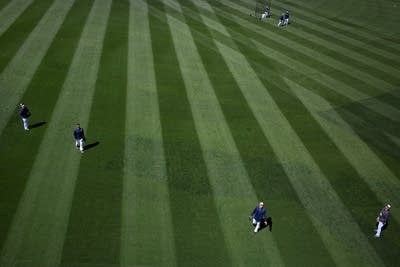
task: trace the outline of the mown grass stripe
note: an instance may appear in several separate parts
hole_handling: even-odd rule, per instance
[[[21,14],[33,1],[34,0],[11,0],[0,12],[0,36],[6,31]]]
[[[169,194],[167,183],[166,165],[162,140],[158,100],[153,61],[153,53],[151,49],[151,39],[148,18],[148,6],[142,1],[130,0],[129,40],[128,69],[128,80],[126,104],[125,142],[124,163],[124,176],[122,214],[121,247],[121,266],[176,266],[173,229],[170,207]]]
[[[385,132],[387,132],[398,135],[399,129],[398,123],[391,120],[385,119],[378,115],[370,112],[360,107],[358,103],[353,103],[343,107],[337,108],[335,109],[347,123],[352,126],[352,128],[357,135],[362,138],[381,160],[386,163],[388,167],[400,177],[398,174],[399,171],[398,164],[392,164],[392,160],[396,161],[400,155],[399,151],[396,148],[396,144],[389,139],[385,138]]]
[[[359,174],[368,184],[382,203],[392,202],[395,207],[400,205],[396,196],[400,190],[400,182],[398,179],[363,141],[359,138],[352,128],[332,107],[327,101],[288,78],[284,78],[286,83],[290,86],[290,90],[298,97],[335,144],[346,157]],[[322,116],[320,110],[325,110],[329,115],[330,120],[335,121],[333,123]],[[400,222],[398,215],[394,215],[396,220]]]
[[[279,51],[267,46],[260,42],[247,37],[236,31],[234,39],[238,42],[247,46],[253,46],[267,58],[275,60],[277,64],[285,66],[285,71],[289,70],[296,75],[301,74],[310,79],[318,83],[323,82],[323,86],[324,86],[340,94],[345,96],[353,101],[360,101],[368,99],[368,105],[367,107],[372,109],[376,112],[388,118],[400,118],[399,114],[399,110],[387,104],[382,102],[378,99],[372,98],[368,95],[358,91],[344,83],[329,76],[319,72],[301,62],[298,61],[286,55]],[[222,30],[220,30],[221,26],[211,19],[204,17],[204,21],[207,25],[209,27],[220,34],[219,40],[226,40],[226,33]]]
[[[25,9],[13,23],[7,29],[0,37],[0,73],[1,73],[17,52],[37,25],[53,2],[53,0],[44,0],[40,1],[36,1]]]
[[[387,135],[392,141],[394,143],[398,146],[396,147],[400,147],[400,138],[391,134],[390,134],[386,132],[385,131],[385,135]]]
[[[103,46],[94,95],[92,99],[92,108],[89,116],[90,120],[86,128],[91,134],[88,138],[86,148],[101,142],[98,146],[85,150],[85,156],[81,161],[72,202],[70,217],[63,250],[62,265],[69,266],[82,263],[97,265],[97,264],[114,266],[119,264],[122,209],[123,162],[125,118],[125,111],[127,72],[127,57],[129,10],[129,2],[125,0],[113,0],[108,20],[106,15],[103,19],[107,25]]]
[[[397,43],[380,36],[380,31],[379,33],[370,28],[367,29],[359,25],[355,25],[355,27],[350,23],[348,23],[344,20],[338,17],[334,18],[327,18],[326,16],[320,15],[313,9],[312,10],[305,5],[295,1],[286,0],[286,2],[279,1],[283,4],[285,2],[285,6],[289,6],[296,7],[296,13],[303,14],[304,16],[311,17],[319,23],[323,23],[324,25],[328,25],[335,28],[339,30],[344,34],[349,35],[353,38],[358,38],[364,45],[370,46],[374,48],[379,47],[381,51],[378,53],[384,55],[389,59],[393,56],[397,56],[398,51],[400,51],[400,48]],[[384,52],[385,49],[388,53]],[[394,52],[390,52],[390,50]]]
[[[89,3],[93,0],[76,1],[68,14],[42,62],[38,68],[22,99],[28,104],[32,111],[31,124],[34,125],[38,123],[48,122],[60,91],[66,76],[87,15],[90,9]],[[46,123],[42,128],[33,129],[28,134],[23,131],[20,119],[16,120],[10,120],[0,138],[0,163],[1,169],[0,174],[1,178],[0,195],[0,202],[3,208],[0,208],[1,225],[0,232],[0,247],[4,242],[14,214],[17,208],[19,199],[23,192],[27,179],[46,128]]]
[[[353,84],[357,85],[358,88],[372,87],[369,91],[375,91],[384,89],[385,90],[390,90],[395,87],[395,83],[390,83],[376,77],[376,76],[353,67],[350,62],[343,63],[332,56],[328,56],[314,49],[309,48],[309,46],[303,45],[297,40],[292,40],[284,36],[273,31],[265,31],[265,28],[249,22],[249,21],[218,8],[218,13],[231,21],[251,32],[248,38],[254,39],[251,37],[255,33],[262,38],[257,38],[262,42],[268,42],[272,49],[272,43],[277,43],[281,47],[286,47],[289,51],[293,51],[309,58],[301,62],[311,62],[306,64],[313,64],[313,61],[317,61],[318,66],[313,67],[317,73],[317,71],[325,73],[333,78],[340,76],[343,80],[343,76],[347,76]],[[243,14],[248,10],[224,0],[219,1],[226,6],[236,10]],[[301,61],[300,57],[296,55],[296,60]],[[268,40],[263,39],[268,37]]]
[[[31,80],[37,68],[41,62],[66,16],[74,1],[68,0],[56,0],[52,5],[20,48],[12,60],[0,75],[0,99],[2,99],[2,104],[0,108],[0,133],[1,133],[14,112],[19,101],[23,95]]]
[[[168,15],[167,22],[170,27],[180,66],[194,119],[194,121],[201,145],[204,159],[207,166],[208,174],[211,183],[220,221],[225,222],[222,228],[232,259],[232,266],[260,265],[260,258],[256,255],[266,255],[267,261],[262,263],[272,266],[284,266],[273,238],[265,236],[260,238],[255,242],[250,238],[252,228],[246,223],[240,224],[236,223],[237,218],[231,215],[239,212],[245,217],[258,200],[252,187],[225,119],[204,66],[196,47],[188,25]],[[175,6],[175,10],[182,14],[181,6]],[[194,67],[193,62],[198,62]],[[175,3],[168,1],[170,5]]]
[[[1,0],[0,3],[0,13],[2,9],[13,0]]]
[[[398,57],[394,54],[390,59],[382,60],[382,57],[376,49],[365,52],[360,48],[365,48],[365,44],[342,35],[340,33],[307,21],[296,16],[296,22],[301,28],[288,27],[286,30],[309,40],[330,48],[347,56],[347,57],[367,65],[384,71],[391,75],[397,77],[400,75],[400,71],[395,65],[386,63],[386,61]],[[242,2],[246,0],[239,0]],[[376,55],[374,58],[371,56]]]
[[[335,167],[333,157],[329,157],[329,164],[339,172],[341,177],[345,169],[345,177],[340,179],[335,179],[337,190],[345,198],[351,197],[347,202],[347,206],[352,206],[352,212],[358,220],[366,235],[372,235],[371,226],[371,218],[374,218],[380,207],[388,203],[397,206],[400,204],[397,197],[400,187],[399,179],[392,173],[372,150],[361,139],[331,106],[327,101],[303,87],[288,79],[285,79],[291,90],[298,97],[325,132],[351,165],[357,173],[353,175],[346,164],[341,164]],[[383,260],[388,266],[392,263],[397,261],[399,255],[394,252],[400,249],[398,245],[399,238],[397,236],[384,232],[383,237],[390,245],[392,249],[388,250],[377,242],[371,242]],[[395,212],[391,212],[394,219],[390,219],[390,231],[399,232],[399,214]],[[323,117],[318,110],[326,109],[326,111],[335,122],[330,121]],[[354,180],[354,176],[359,176],[363,180],[362,182]],[[369,196],[369,190],[376,195],[373,197]],[[375,203],[374,198],[378,199],[380,203]],[[368,187],[367,189],[363,188],[365,183]],[[342,183],[339,181],[345,179]]]
[[[89,15],[60,96],[57,103],[31,172],[30,177],[16,213],[4,247],[1,256],[2,263],[6,266],[12,266],[19,263],[25,263],[31,266],[56,266],[60,263],[65,234],[67,227],[69,213],[79,166],[81,155],[75,150],[72,135],[73,125],[78,119],[83,125],[87,125],[102,47],[104,34],[111,1],[98,0],[94,4]]]
[[[221,43],[217,43],[220,51],[234,76],[250,106],[279,160],[283,165],[285,171],[304,206],[310,216],[315,227],[331,254],[334,261],[339,265],[366,265],[371,266],[375,265],[384,266],[383,262],[372,248],[356,223],[334,190],[297,135],[249,64],[246,58],[235,50]],[[348,225],[344,228],[338,228],[337,225]]]
[[[151,12],[149,17],[157,87],[164,149],[165,154],[172,219],[174,231],[177,265],[186,266],[186,265],[199,266],[210,265],[231,266],[232,264],[223,236],[222,228],[215,205],[212,189],[207,174],[206,166],[202,157],[202,153],[189,104],[172,40],[170,29],[165,24],[164,4],[155,0],[147,3],[163,11],[156,15]]]

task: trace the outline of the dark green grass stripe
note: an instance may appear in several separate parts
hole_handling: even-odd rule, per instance
[[[300,101],[291,94],[281,89],[286,87],[284,80],[267,80],[264,76],[259,76],[275,101],[311,155],[328,179],[340,198],[346,206],[355,208],[350,209],[351,214],[366,236],[373,234],[371,230],[374,226],[371,222],[375,216],[370,214],[376,213],[376,208],[382,205],[368,186],[358,175],[352,166],[344,156],[337,148],[316,121],[312,117]],[[261,64],[251,64],[254,62],[263,63],[262,56],[255,51],[253,51],[241,43],[237,43],[242,53],[248,60],[254,69],[258,69]],[[381,246],[377,246],[371,239],[371,245],[380,253],[385,253],[382,259],[385,263],[392,264],[396,261],[396,254],[391,252],[384,251]],[[391,225],[396,232],[398,226],[394,221]],[[396,239],[391,244],[397,248],[399,244]],[[236,33],[231,31],[234,37]],[[226,25],[228,29],[230,25]],[[260,69],[257,73],[261,73]]]
[[[365,108],[360,103],[354,103],[337,108],[336,110],[342,117],[373,151],[379,152],[375,154],[400,178],[400,170],[398,162],[400,159],[400,154],[398,145],[388,138],[385,133],[387,133],[395,137],[400,138],[400,122],[383,117]]]
[[[54,0],[37,0],[29,6],[19,17],[7,30],[4,34],[0,36],[0,72],[2,72],[5,67],[12,58],[27,37],[31,32],[42,17],[46,11],[50,6]]]
[[[0,12],[2,8],[3,8],[13,0],[1,0],[0,3]]]
[[[284,34],[284,37],[307,48],[311,48],[319,53],[330,57],[367,74],[371,75],[371,77],[377,77],[382,80],[386,81],[394,86],[400,82],[399,78],[381,70],[378,68],[356,61],[341,53],[339,53],[334,49],[310,40],[287,30]],[[306,64],[310,64],[314,68],[331,76],[336,79],[344,81],[353,87],[361,91],[366,90],[375,94],[377,89],[380,90],[380,88],[376,88],[368,84],[368,82],[357,78],[337,68],[325,64],[320,60],[316,60],[305,55],[296,47],[286,48],[295,51],[292,57]],[[272,37],[265,36],[245,28],[238,23],[236,23],[236,28],[251,38],[257,40],[270,46],[273,44],[273,48],[280,50],[284,49],[285,45],[280,42],[275,41]],[[235,9],[221,2],[218,6],[224,13],[240,17],[244,14]],[[265,26],[268,30],[281,35],[282,33],[282,29],[275,26],[276,25],[265,24]],[[251,20],[256,25],[260,25],[259,21]],[[233,17],[231,20],[235,21]]]
[[[129,2],[124,0],[118,0],[113,2],[106,32],[97,83],[90,116],[90,122],[87,128],[89,134],[86,146],[93,146],[86,151],[82,158],[70,216],[70,220],[63,251],[62,263],[66,266],[71,263],[102,264],[118,264],[120,256],[121,217],[123,162],[125,123],[125,106],[127,75],[127,56],[129,13]]]
[[[207,176],[207,172],[197,135],[175,52],[170,31],[166,26],[164,8],[163,4],[157,1],[149,1],[148,4],[162,11],[156,15],[151,11],[149,19],[152,39],[153,54],[160,109],[160,115],[166,162],[172,219],[175,242],[176,258],[178,266],[231,266],[222,231],[214,201],[211,186]]]
[[[185,18],[191,30],[198,50],[217,95],[218,99],[235,141],[258,198],[262,199],[267,196],[266,200],[271,210],[271,214],[285,223],[285,227],[274,230],[278,237],[276,240],[284,261],[287,266],[298,264],[306,266],[311,264],[326,265],[333,265],[332,259],[318,235],[311,234],[315,231],[312,225],[289,181],[251,111],[231,73],[227,72],[228,68],[215,46],[211,43],[212,48],[203,45],[203,34],[211,39],[213,37],[206,26],[200,22],[201,18],[196,13],[195,8],[190,2],[181,0],[181,6],[189,8],[184,11]],[[301,246],[304,240],[301,235],[294,236],[290,233],[296,232],[299,220],[303,223],[302,233],[309,236],[309,246]],[[285,205],[285,212],[277,208],[278,203]],[[316,256],[312,259],[306,256],[312,253]],[[288,215],[288,209],[292,215]],[[168,13],[173,15],[172,11]]]
[[[368,44],[377,48],[382,49],[394,54],[398,54],[400,49],[396,49],[391,46],[386,45],[388,40],[383,36],[381,32],[374,31],[373,29],[369,28],[349,22],[344,20],[339,17],[335,17],[329,18],[314,9],[312,9],[301,3],[293,1],[280,1],[281,3],[294,8],[315,14],[319,17],[324,17],[326,20],[316,20],[311,17],[308,18],[314,23],[315,23],[330,29],[346,36]],[[333,22],[338,25],[336,26],[329,22]],[[370,37],[363,37],[362,35]]]
[[[33,125],[48,122],[65,78],[86,17],[89,11],[91,0],[83,0],[75,2],[45,56],[22,99],[27,103],[32,111],[31,124]],[[22,194],[34,160],[46,128],[46,123],[42,127],[34,128],[28,133],[23,132],[22,123],[17,114],[7,125],[0,138],[0,218],[0,245],[4,243],[13,215],[16,211],[19,199]]]
[[[381,102],[387,103],[390,105],[391,105],[394,107],[400,107],[400,100],[399,102],[400,96],[400,88],[398,88],[394,90],[374,97]]]

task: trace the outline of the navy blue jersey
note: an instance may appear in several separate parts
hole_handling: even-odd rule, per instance
[[[79,128],[75,128],[74,131],[74,138],[77,140],[84,139],[85,137],[83,128],[77,127]]]
[[[284,17],[285,19],[289,19],[289,13],[287,13],[289,12],[285,13]]]
[[[31,114],[29,110],[26,106],[22,106],[24,107],[21,107],[20,112],[20,116],[23,118],[27,118],[31,116]]]
[[[264,207],[257,206],[253,211],[251,214],[252,217],[257,221],[265,220],[267,216],[266,217],[267,213],[265,209],[264,208]]]

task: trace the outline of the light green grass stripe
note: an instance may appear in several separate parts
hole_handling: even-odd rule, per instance
[[[384,90],[392,90],[397,85],[391,84],[368,73],[364,72],[360,70],[333,58],[334,57],[327,56],[307,46],[302,45],[296,42],[284,37],[284,36],[271,31],[266,31],[264,27],[258,26],[248,21],[237,16],[232,15],[228,15],[223,11],[220,12],[228,19],[233,20],[238,23],[243,27],[255,32],[266,37],[271,38],[278,42],[283,46],[305,55],[311,58],[324,64],[328,65],[334,69],[341,71],[346,72],[346,74],[356,79],[359,79],[375,87],[377,91]],[[219,1],[228,5],[244,14],[249,11],[248,10],[238,5],[232,4],[226,0],[219,0]]]
[[[237,37],[236,41],[243,43],[245,45],[249,45],[249,43],[259,50],[262,54],[268,58],[271,58],[279,62],[288,68],[303,75],[314,79],[323,83],[325,86],[339,94],[343,95],[353,101],[357,101],[361,102],[364,100],[368,99],[368,104],[363,103],[363,105],[388,118],[400,121],[400,111],[394,107],[383,102],[375,98],[371,98],[371,96],[358,91],[352,87],[323,73],[321,73],[317,70],[278,51],[273,49],[266,45],[260,42],[241,35],[237,31],[236,36],[241,36],[241,38]],[[205,24],[210,28],[224,35],[229,36],[225,29],[221,29],[221,25],[214,20],[204,16],[202,17]],[[241,64],[239,61],[237,64]]]
[[[379,42],[382,46],[386,46],[400,51],[399,44],[393,43],[392,41],[383,39],[376,35],[367,32],[363,30],[360,30],[356,27],[349,26],[342,23],[338,23],[323,16],[319,16],[318,14],[305,11],[297,8],[295,12],[302,15],[313,18],[313,20],[324,21],[328,23],[337,28],[339,28],[352,33],[358,35],[367,39],[371,42],[375,42],[375,41]],[[379,54],[381,54],[388,58],[397,57],[399,58],[399,56],[381,49],[379,49]],[[372,46],[365,42],[363,42],[363,47],[371,47],[371,49],[377,49],[376,47]],[[288,7],[287,5],[283,6],[283,4],[276,4],[283,9],[287,9]],[[289,0],[285,0],[290,3],[295,1]],[[295,4],[299,4],[297,0]],[[386,17],[381,17],[384,19]],[[354,4],[357,5],[358,3]],[[275,1],[274,4],[275,6]]]
[[[400,206],[398,195],[400,191],[400,181],[368,146],[357,135],[345,121],[341,117],[326,100],[303,87],[290,79],[283,78],[291,90],[301,101],[322,128],[359,174],[365,181],[376,195],[379,200],[383,203],[393,203],[394,206]],[[325,119],[319,113],[320,110],[326,110],[335,123]],[[393,215],[399,223],[400,215],[395,213]]]
[[[59,98],[49,124],[48,128],[41,144],[28,181],[15,216],[1,255],[2,266],[13,266],[19,262],[23,262],[30,266],[53,267],[60,264],[64,239],[68,223],[69,214],[81,156],[74,146],[72,132],[75,122],[80,121],[84,127],[88,122],[102,48],[105,31],[111,4],[109,0],[97,0],[93,6],[84,29]]]
[[[299,27],[295,28],[291,27],[287,27],[285,30],[293,34],[319,44],[323,46],[329,47],[353,59],[363,63],[374,68],[384,71],[393,75],[394,76],[400,76],[400,70],[382,62],[373,59],[349,49],[340,46],[336,44],[314,35],[301,30]],[[321,33],[329,35],[334,37],[339,40],[355,46],[362,47],[368,50],[377,54],[385,53],[376,48],[372,47],[369,50],[365,43],[348,37],[335,31],[322,27],[304,20],[300,18],[296,17],[294,23],[299,25],[303,25]],[[391,55],[390,58],[395,59],[399,59],[398,55]],[[280,5],[274,2],[274,5]]]
[[[9,27],[22,13],[33,1],[34,0],[10,0],[12,1],[6,5],[0,12],[0,37]]]
[[[226,243],[229,249],[233,266],[246,266],[256,264],[260,254],[265,255],[265,264],[272,266],[284,266],[279,251],[273,237],[266,235],[259,235],[255,241],[252,235],[252,227],[246,223],[238,223],[235,214],[247,215],[258,201],[231,134],[206,71],[204,67],[187,24],[183,23],[172,16],[167,16],[168,23],[171,30],[173,40],[194,119],[195,124],[206,165],[220,221],[224,222],[222,226]],[[163,0],[173,6],[182,14],[180,7],[169,0]]]
[[[37,68],[42,60],[61,25],[66,15],[74,2],[73,0],[56,0],[46,13],[10,62],[0,75],[0,99],[2,99],[2,103],[0,107],[0,135],[13,113],[18,103],[28,86]]]
[[[339,266],[383,266],[384,264],[370,245],[366,237],[362,234],[361,230],[352,217],[312,157],[283,114],[243,55],[222,43],[218,43],[219,49],[235,78],[242,92],[273,149],[291,183],[312,221],[315,228],[325,244],[333,259]]]
[[[130,13],[129,38],[128,77],[126,107],[126,129],[123,194],[122,214],[121,249],[121,266],[176,266],[174,243],[173,228],[169,202],[169,195],[167,183],[166,170],[160,123],[157,92],[153,62],[153,58],[147,6],[143,1],[131,0]]]

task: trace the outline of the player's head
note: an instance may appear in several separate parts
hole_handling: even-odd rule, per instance
[[[24,103],[20,103],[20,106],[23,107],[26,105]]]
[[[392,207],[390,206],[392,205],[388,204],[385,206],[386,210],[388,210]]]
[[[259,207],[263,207],[264,205],[263,201],[262,203],[261,201],[259,204]]]
[[[76,123],[76,128],[80,128],[80,123]]]

